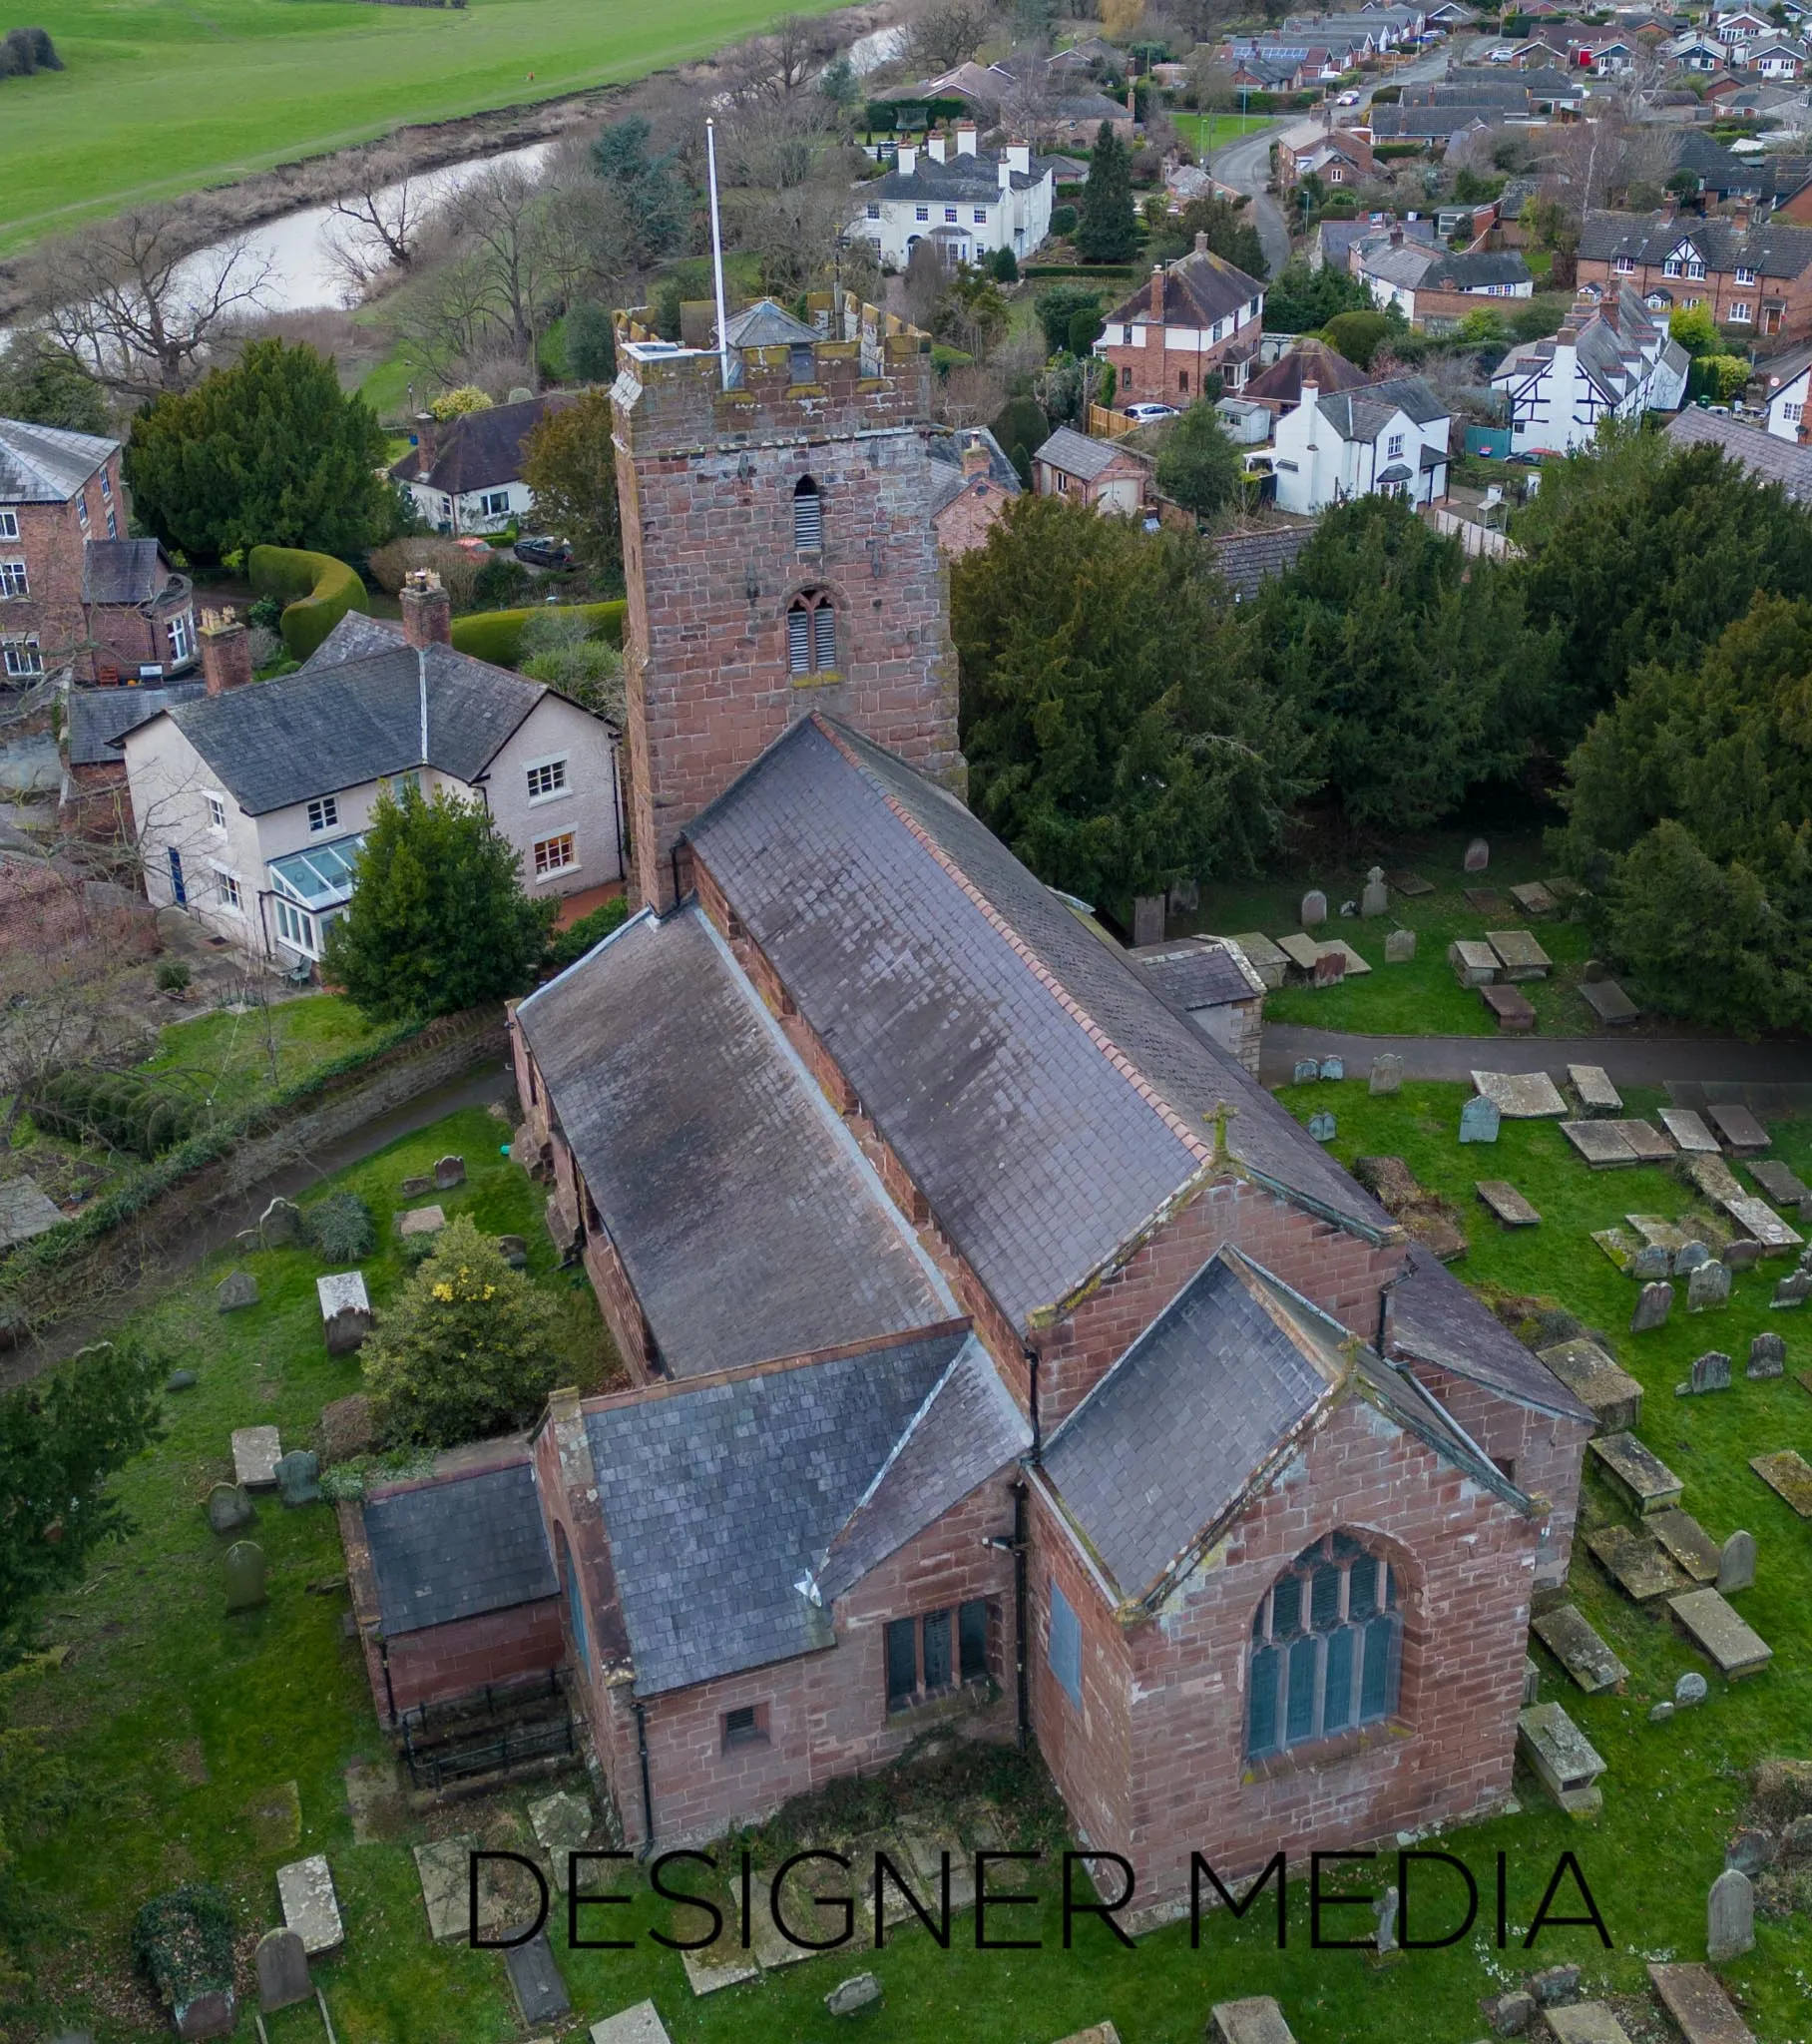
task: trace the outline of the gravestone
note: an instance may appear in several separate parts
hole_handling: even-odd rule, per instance
[[[1448,946],[1447,959],[1460,985],[1464,987],[1483,987],[1496,979],[1500,967],[1497,955],[1490,945],[1480,940],[1456,939]]]
[[[264,1554],[255,1542],[238,1541],[228,1550],[225,1560],[226,1609],[230,1614],[258,1608],[267,1601]]]
[[[327,1857],[319,1852],[278,1868],[276,1876],[279,1899],[286,1927],[298,1935],[309,1958],[316,1958],[338,1951],[344,1939],[344,1929]]]
[[[1672,1284],[1664,1280],[1644,1283],[1630,1320],[1630,1332],[1635,1333],[1650,1331],[1666,1325],[1674,1297]]]
[[[1711,1693],[1711,1686],[1695,1668],[1687,1670],[1673,1686],[1673,1708],[1677,1711],[1690,1711],[1695,1705],[1702,1704]]]
[[[167,1392],[181,1392],[195,1387],[199,1380],[197,1371],[187,1369],[179,1369],[171,1372],[166,1379],[165,1388]]]
[[[1347,970],[1347,958],[1345,952],[1330,946],[1317,952],[1312,971],[1312,981],[1315,987],[1323,988],[1344,982]]]
[[[1665,1248],[1655,1244],[1645,1244],[1629,1258],[1625,1268],[1625,1275],[1634,1280],[1644,1283],[1666,1278],[1671,1273],[1671,1260]]]
[[[1630,1600],[1642,1605],[1657,1598],[1677,1594],[1689,1587],[1688,1580],[1674,1565],[1658,1540],[1646,1532],[1638,1533],[1621,1524],[1609,1524],[1586,1534],[1586,1546]]]
[[[222,1279],[216,1290],[216,1309],[224,1314],[259,1303],[259,1291],[255,1278],[248,1273],[234,1270]]]
[[[1289,961],[1288,953],[1261,932],[1250,931],[1234,935],[1229,941],[1236,946],[1259,977],[1266,990],[1275,990],[1282,986]]]
[[[1701,1964],[1649,1962],[1646,1970],[1659,1998],[1689,2044],[1756,2044],[1752,2033],[1737,2013],[1717,1977]]]
[[[1164,940],[1165,900],[1163,894],[1135,896],[1133,906],[1133,941],[1135,948],[1161,944]],[[440,1184],[440,1166],[436,1166],[436,1183]]]
[[[1374,866],[1369,870],[1360,900],[1360,915],[1368,919],[1387,913],[1389,904],[1388,891],[1382,867]]]
[[[1343,1081],[1345,1075],[1343,1058],[1336,1055],[1321,1060],[1319,1074],[1321,1081]]]
[[[1812,1294],[1812,1274],[1797,1271],[1778,1282],[1770,1302],[1770,1309],[1794,1308],[1803,1304],[1807,1296]]]
[[[1316,1083],[1320,1077],[1320,1065],[1318,1059],[1308,1058],[1295,1061],[1292,1073],[1292,1084]]]
[[[1593,982],[1583,983],[1581,993],[1600,1022],[1607,1027],[1617,1027],[1629,1024],[1637,1018],[1640,1011],[1615,981],[1606,978]]]
[[[1328,907],[1325,893],[1318,889],[1311,889],[1302,896],[1299,919],[1304,929],[1317,927],[1328,919]]]
[[[319,1459],[314,1450],[294,1449],[282,1456],[276,1464],[276,1480],[281,1500],[286,1507],[298,1507],[320,1501],[321,1493],[318,1485]]]
[[[1475,1191],[1503,1227],[1516,1229],[1539,1226],[1541,1215],[1517,1188],[1505,1181],[1493,1180],[1476,1183]]]
[[[1750,1468],[1803,1519],[1812,1519],[1812,1466],[1795,1450],[1788,1449],[1751,1457]]]
[[[399,1189],[400,1196],[405,1199],[418,1198],[434,1190],[433,1174],[422,1174],[406,1177],[401,1183]]]
[[[1780,1205],[1801,1206],[1812,1194],[1790,1168],[1776,1160],[1758,1159],[1748,1165],[1749,1172],[1768,1199]]]
[[[1469,873],[1484,871],[1489,867],[1490,852],[1488,841],[1482,838],[1475,838],[1468,844],[1463,861],[1463,870]]]
[[[1715,1138],[1700,1117],[1690,1110],[1667,1108],[1660,1110],[1657,1117],[1663,1128],[1682,1152],[1690,1154],[1717,1154],[1719,1147]]]
[[[1696,1240],[1682,1241],[1678,1249],[1672,1254],[1672,1275],[1688,1275],[1709,1262],[1709,1252],[1703,1242]]]
[[[1605,1764],[1557,1702],[1551,1701],[1523,1709],[1518,1718],[1518,1749],[1549,1792],[1569,1814],[1587,1814],[1601,1806],[1601,1794],[1595,1780],[1604,1772]]]
[[[1461,1143],[1496,1143],[1500,1138],[1501,1112],[1495,1102],[1482,1095],[1476,1095],[1463,1105],[1460,1120],[1459,1139]]]
[[[1512,898],[1524,912],[1533,916],[1552,913],[1559,904],[1548,886],[1539,880],[1512,885],[1508,890]]]
[[[1377,1953],[1383,1954],[1397,1949],[1396,1928],[1399,1904],[1398,1888],[1390,1884],[1374,1902],[1373,1909],[1375,1920],[1374,1947]]]
[[[1470,911],[1492,922],[1501,923],[1511,914],[1511,905],[1505,896],[1493,886],[1465,887],[1461,893]]]
[[[211,1529],[218,1534],[234,1533],[254,1521],[255,1511],[248,1496],[236,1485],[221,1483],[214,1486],[209,1497],[207,1509]]]
[[[1751,1341],[1745,1373],[1751,1380],[1778,1377],[1784,1373],[1785,1345],[1783,1338],[1778,1333],[1765,1332],[1756,1334]]]
[[[1633,1433],[1623,1432],[1592,1439],[1588,1444],[1590,1453],[1638,1512],[1644,1515],[1678,1503],[1683,1487],[1682,1481]]]
[[[1763,1246],[1753,1239],[1737,1238],[1726,1244],[1720,1253],[1720,1260],[1733,1274],[1752,1269],[1759,1263],[1763,1254]]]
[[[1532,1621],[1532,1628],[1582,1690],[1591,1695],[1610,1688],[1626,1678],[1628,1671],[1575,1605],[1567,1604],[1541,1614]],[[1526,1678],[1524,1693],[1524,1705],[1536,1702]]]
[[[256,1225],[262,1247],[267,1249],[298,1245],[303,1239],[303,1223],[299,1208],[286,1199],[279,1197],[271,1199]]]
[[[1522,982],[1546,978],[1552,969],[1553,960],[1533,934],[1525,930],[1488,930],[1486,939],[1501,962],[1503,979],[1510,982]]]
[[[1214,2005],[1211,2010],[1207,2034],[1211,2044],[1295,2044],[1295,2039],[1276,2000],[1271,1996],[1243,1998]]]
[[[587,1845],[596,1822],[590,1797],[573,1790],[557,1790],[528,1804],[528,1815],[536,1837],[551,1862],[556,1889],[565,1892],[571,1853]]]
[[[372,1329],[372,1313],[362,1273],[354,1271],[324,1276],[316,1279],[317,1299],[322,1320],[327,1353],[337,1356],[357,1352]]]
[[[1374,1097],[1393,1095],[1400,1091],[1403,1075],[1403,1058],[1395,1053],[1381,1055],[1374,1059],[1369,1078],[1369,1094]]]
[[[265,1932],[256,1945],[255,1962],[260,2012],[267,2013],[312,1999],[313,1989],[306,1955],[300,1938],[292,1929],[275,1928]]]
[[[276,1482],[275,1466],[281,1452],[278,1428],[272,1425],[235,1429],[229,1438],[236,1482],[251,1490],[274,1488]]]
[[[1726,1868],[1734,1867],[1751,1878],[1773,1865],[1777,1855],[1776,1841],[1768,1832],[1751,1827],[1740,1828],[1726,1844],[1725,1853]]]
[[[528,1260],[527,1240],[522,1236],[507,1234],[496,1238],[497,1249],[509,1268],[520,1270],[527,1268]]]
[[[1564,1118],[1568,1112],[1566,1101],[1546,1072],[1508,1073],[1475,1069],[1470,1074],[1476,1092],[1492,1100],[1506,1119]]]
[[[1511,985],[1491,984],[1478,988],[1481,1000],[1494,1017],[1500,1032],[1527,1033],[1534,1030],[1538,1020],[1536,1010],[1519,988]]]
[[[1337,1133],[1336,1117],[1331,1113],[1324,1110],[1311,1117],[1308,1126],[1308,1131],[1313,1139],[1321,1143],[1333,1142]]]
[[[1648,1722],[1652,1724],[1663,1724],[1668,1722],[1675,1716],[1675,1707],[1670,1700],[1661,1700],[1651,1706],[1647,1714]]]
[[[1414,930],[1398,929],[1388,933],[1385,939],[1384,961],[1387,965],[1414,961],[1417,948],[1417,934]]]
[[[1687,1294],[1687,1310],[1693,1313],[1728,1305],[1731,1289],[1731,1272],[1720,1262],[1706,1262],[1690,1272]]]
[[[1713,1963],[1721,1963],[1743,1955],[1754,1948],[1754,1889],[1749,1877],[1737,1868],[1727,1868],[1710,1886],[1707,1903],[1707,1959]]]
[[[1715,1586],[1720,1595],[1734,1594],[1754,1586],[1756,1546],[1753,1536],[1743,1529],[1732,1533],[1722,1545]]]
[[[850,2015],[881,2001],[883,1997],[880,1983],[872,1972],[865,1972],[850,1977],[839,1983],[825,1998],[824,2005],[832,2016]]]
[[[671,2038],[652,1999],[645,2001],[591,2025],[590,2044],[671,2044]]]
[[[1538,2013],[1538,2006],[1533,1995],[1522,1989],[1514,1989],[1506,1992],[1484,2006],[1495,2035],[1502,2037],[1521,2036],[1529,2031]]]
[[[1713,1588],[1700,1588],[1669,1598],[1668,1609],[1676,1621],[1726,1678],[1733,1681],[1763,1670],[1772,1659],[1772,1650]],[[1681,1700],[1676,1687],[1676,1702]]]
[[[1620,1095],[1602,1067],[1577,1064],[1568,1066],[1568,1077],[1586,1115],[1604,1114],[1620,1115],[1623,1105]]]
[[[1607,2003],[1586,2001],[1547,2010],[1546,2020],[1555,2044],[1630,2044],[1629,2036]]]
[[[544,1928],[524,1943],[511,1946],[503,1955],[524,2024],[532,2029],[542,2023],[558,2023],[571,2013],[571,2001]]]
[[[1766,1129],[1746,1107],[1733,1103],[1708,1103],[1705,1114],[1729,1150],[1739,1155],[1768,1149],[1770,1141]]]
[[[1663,1508],[1648,1517],[1646,1524],[1669,1557],[1696,1584],[1714,1583],[1719,1569],[1720,1551],[1693,1517],[1678,1506]]]
[[[1193,914],[1199,906],[1199,883],[1196,878],[1188,877],[1172,882],[1167,891],[1167,902],[1170,912],[1178,914]]]
[[[445,1228],[445,1216],[441,1207],[436,1204],[403,1213],[396,1218],[396,1230],[399,1238],[405,1241],[432,1236]]]

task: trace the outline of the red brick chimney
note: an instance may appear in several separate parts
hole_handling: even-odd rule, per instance
[[[199,636],[206,691],[211,698],[252,682],[253,674],[248,631],[231,607],[219,610],[204,609]]]
[[[450,596],[442,587],[438,576],[433,570],[419,569],[409,573],[399,593],[404,637],[407,644],[419,650],[433,644],[451,644]]]
[[[425,480],[431,473],[437,456],[437,421],[431,412],[423,411],[416,415],[415,424],[417,443],[417,476]]]
[[[1150,284],[1149,307],[1149,318],[1154,322],[1161,323],[1163,318],[1164,272],[1162,265],[1154,265]]]
[[[967,441],[962,450],[962,472],[966,478],[987,474],[990,466],[990,454],[985,442],[977,436]]]

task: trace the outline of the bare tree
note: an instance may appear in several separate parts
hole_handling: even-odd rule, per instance
[[[989,18],[984,8],[970,0],[931,0],[910,23],[908,47],[912,63],[926,76],[944,72],[974,57],[976,51],[989,33]]]
[[[349,283],[361,291],[384,269],[410,270],[432,202],[430,187],[415,174],[408,155],[382,149],[365,152],[359,159],[355,186],[331,203],[330,211],[345,226],[329,231],[329,242],[334,257]]]
[[[773,58],[772,87],[782,99],[791,100],[802,92],[819,63],[822,41],[821,31],[808,17],[788,12],[772,23],[768,39]]]
[[[537,183],[515,166],[495,165],[482,172],[454,200],[450,215],[456,230],[466,239],[487,284],[492,314],[506,326],[511,341],[533,359],[536,335],[551,312],[553,273],[545,225],[547,202]]]

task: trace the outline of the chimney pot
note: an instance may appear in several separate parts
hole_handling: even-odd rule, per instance
[[[249,636],[245,626],[231,607],[203,610],[199,637],[206,692],[211,698],[252,682],[252,670]]]
[[[432,644],[451,644],[450,598],[433,570],[419,569],[409,572],[399,593],[404,639],[409,646],[420,650]]]

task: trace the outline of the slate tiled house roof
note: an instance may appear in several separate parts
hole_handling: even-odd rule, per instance
[[[1389,1346],[1395,1355],[1432,1364],[1534,1409],[1572,1420],[1590,1421],[1590,1411],[1467,1289],[1463,1282],[1421,1244],[1411,1244],[1403,1277],[1390,1293]]]
[[[150,601],[163,592],[173,578],[156,539],[90,540],[84,546],[83,602],[98,605],[134,605]]]
[[[0,417],[0,503],[62,504],[70,501],[119,448],[117,440]]]
[[[1375,441],[1399,410],[1420,426],[1449,415],[1449,409],[1424,378],[1408,375],[1347,391],[1325,394],[1318,397],[1318,410],[1345,440],[1359,442]]]
[[[1097,481],[1113,464],[1119,451],[1114,441],[1090,437],[1067,426],[1057,428],[1035,451],[1033,458],[1087,483]]]
[[[522,479],[522,440],[545,416],[577,401],[575,393],[556,393],[464,414],[441,424],[436,433],[433,465],[423,474],[418,450],[413,449],[391,466],[390,476],[400,483],[419,483],[453,496],[499,487]]]
[[[1263,982],[1238,951],[1216,940],[1196,941],[1133,953],[1140,971],[1168,1004],[1185,1013],[1262,996]]]
[[[1307,522],[1246,533],[1236,533],[1209,538],[1214,558],[1236,601],[1247,601],[1256,595],[1263,582],[1288,571],[1312,536],[1315,528]]]
[[[121,766],[123,757],[117,742],[134,729],[176,705],[197,700],[205,694],[205,683],[199,680],[160,687],[73,688],[67,697],[67,752],[70,766]]]
[[[1420,280],[1422,287],[1436,290],[1479,291],[1493,285],[1514,285],[1529,282],[1532,274],[1525,258],[1518,251],[1440,252],[1431,256]]]
[[[1762,278],[1792,279],[1801,276],[1812,263],[1812,229],[1770,221],[1741,230],[1731,219],[1639,216],[1609,212],[1588,212],[1581,235],[1580,259],[1614,263],[1623,256],[1638,266],[1661,268],[1683,243],[1691,243],[1710,273],[1731,274],[1739,267],[1752,269]]]
[[[558,1587],[530,1466],[526,1460],[468,1476],[420,1485],[366,1500],[362,1519],[375,1576],[384,1637],[393,1637],[554,1596]]]
[[[1370,380],[1367,372],[1315,337],[1304,337],[1262,371],[1249,377],[1240,394],[1245,400],[1274,402],[1291,408],[1300,401],[1303,380],[1313,381],[1322,393],[1354,388]]]
[[[963,459],[965,444],[979,444],[988,453],[986,480],[1009,497],[1021,495],[1022,485],[1017,471],[989,428],[982,427],[953,432],[930,432],[925,439],[926,453],[934,465],[931,507],[933,517],[948,506],[966,485]]]
[[[1668,438],[1677,445],[1713,444],[1731,459],[1741,463],[1758,482],[1778,483],[1792,501],[1812,505],[1812,449],[1745,422],[1717,415],[1694,405],[1676,413],[1665,428]]]

